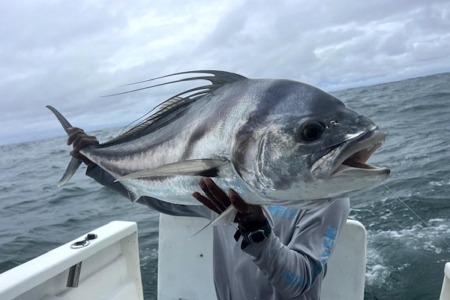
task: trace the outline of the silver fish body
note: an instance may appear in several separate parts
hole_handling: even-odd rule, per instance
[[[371,187],[383,181],[389,175],[389,170],[368,165],[366,161],[383,142],[385,136],[371,120],[349,109],[338,99],[312,86],[290,80],[251,80],[236,74],[212,71],[212,88],[198,95],[172,98],[160,111],[122,136],[104,144],[84,148],[80,152],[112,175],[128,189],[133,200],[146,196],[172,203],[195,205],[200,204],[190,194],[198,189],[198,180],[204,176],[212,177],[219,186],[236,190],[247,203],[265,205],[286,205],[306,208],[326,203],[329,198],[342,196],[351,192]]]

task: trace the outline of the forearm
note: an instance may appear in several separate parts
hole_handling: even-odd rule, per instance
[[[244,251],[251,256],[254,262],[258,265],[259,269],[263,272],[279,294],[288,299],[291,298],[295,299],[308,290],[318,276],[321,276],[322,266],[320,262],[304,254],[293,250],[282,244],[278,238],[273,233],[266,240],[258,244],[253,244],[246,247]]]
[[[250,245],[243,250],[251,256],[255,263],[261,270],[279,293],[286,298],[294,298],[305,293],[313,286],[319,293],[320,282],[323,277],[323,268],[332,252],[339,234],[347,219],[349,211],[349,199],[337,199],[324,208],[305,211],[298,211],[295,219],[289,210],[279,210],[287,213],[280,218],[275,218],[275,230],[268,238],[260,243]],[[277,212],[274,216],[281,216]]]

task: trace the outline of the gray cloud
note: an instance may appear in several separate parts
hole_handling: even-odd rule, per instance
[[[149,110],[158,102],[169,96],[175,90],[166,88],[114,97],[99,97],[106,94],[125,90],[120,85],[174,72],[195,69],[224,69],[252,77],[290,78],[307,82],[329,90],[393,80],[450,70],[450,59],[446,52],[450,47],[450,3],[446,1],[365,1],[347,0],[339,2],[331,1],[279,1],[271,3],[264,1],[152,1],[42,1],[5,1],[0,3],[0,86],[1,124],[0,144],[61,132],[56,122],[44,107],[50,103],[65,112],[74,124],[88,129],[128,122]]]

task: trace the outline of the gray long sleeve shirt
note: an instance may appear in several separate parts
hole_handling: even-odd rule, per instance
[[[274,220],[273,233],[265,240],[259,243],[250,245],[241,250],[240,243],[235,241],[233,237],[237,227],[232,225],[215,227],[213,241],[214,279],[217,299],[235,299],[239,300],[254,299],[319,299],[321,283],[324,276],[326,263],[332,251],[336,239],[349,214],[349,200],[345,198],[332,201],[330,205],[322,208],[307,210],[277,206],[268,206]],[[217,215],[204,206],[198,205],[175,205],[149,197],[142,197],[137,201],[161,212],[172,215],[213,218]],[[103,185],[107,186],[126,196],[128,191],[119,183],[115,183],[113,177],[98,167],[90,167],[86,174]]]

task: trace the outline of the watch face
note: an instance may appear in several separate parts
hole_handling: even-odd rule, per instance
[[[266,238],[263,230],[259,230],[254,232],[253,232],[248,235],[249,240],[254,243],[258,243],[262,241]]]

